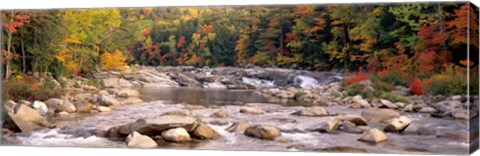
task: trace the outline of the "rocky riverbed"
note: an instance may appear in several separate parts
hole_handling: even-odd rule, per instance
[[[467,154],[469,144],[468,119],[478,116],[473,109],[478,109],[478,97],[467,98],[463,96],[441,97],[409,96],[409,103],[396,103],[383,99],[366,100],[360,96],[349,97],[344,94],[340,82],[343,76],[334,72],[316,72],[269,68],[203,68],[181,67],[137,67],[129,69],[126,73],[100,72],[96,77],[105,83],[105,90],[87,85],[83,79],[71,80],[67,88],[69,94],[62,98],[43,101],[10,101],[5,104],[7,111],[7,122],[3,129],[2,144],[14,145],[104,147],[157,148],[184,148],[234,150],[364,152],[386,153],[436,153]],[[398,93],[405,89],[399,88]]]

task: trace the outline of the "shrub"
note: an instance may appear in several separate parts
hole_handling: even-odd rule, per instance
[[[400,74],[393,72],[390,72],[382,74],[384,76],[380,76],[380,80],[384,82],[386,82],[395,86],[407,86],[407,83]]]
[[[357,83],[365,80],[369,80],[369,79],[363,71],[362,68],[359,68],[359,69],[358,73],[354,76],[345,80],[345,82],[344,82],[346,86],[350,86],[349,85]]]
[[[2,87],[3,93],[2,91],[3,100],[12,100],[16,101],[21,100],[27,100],[31,101],[36,100],[40,100],[44,101],[50,98],[58,98],[64,94],[63,89],[54,82],[53,78],[49,77],[45,78],[43,82],[39,85],[34,77],[26,77],[19,80],[15,79],[5,80],[4,79]]]
[[[421,83],[420,79],[416,78],[410,85],[410,91],[412,94],[419,95],[424,95],[424,92],[422,87],[422,83]]]
[[[390,92],[381,92],[379,96],[381,98],[388,100],[392,102],[397,102],[408,103],[409,101],[409,99],[403,96]]]
[[[307,95],[307,93],[306,92],[298,91],[300,92],[296,92],[294,95],[294,99],[297,99],[303,96]]]
[[[462,77],[458,76],[438,75],[433,77],[432,76],[431,82],[432,80],[431,88],[430,86],[428,92],[433,95],[465,95],[467,90],[467,80]],[[475,83],[479,84],[478,83],[478,79],[477,82],[473,81],[472,80],[472,85]],[[475,90],[471,90],[474,91],[475,93]]]
[[[374,76],[370,76],[370,79],[373,84],[373,86],[375,90],[384,91],[391,91],[395,89],[395,88],[391,83],[385,82],[381,80],[381,77]]]
[[[361,95],[363,97],[369,98],[373,98],[375,95],[375,91],[365,85],[360,83],[356,83],[351,85],[346,88],[346,93],[348,96],[352,96]]]
[[[103,80],[93,79],[89,79],[87,82],[88,85],[93,86],[94,86],[99,89],[104,89],[105,87],[104,81]]]

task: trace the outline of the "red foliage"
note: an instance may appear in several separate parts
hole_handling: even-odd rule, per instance
[[[147,29],[142,32],[142,35],[145,36],[146,36],[150,35],[151,31],[148,27]]]
[[[388,74],[389,72],[389,71],[384,69],[384,70],[381,71],[377,73],[378,76],[382,76],[382,77]]]
[[[206,24],[208,25],[203,25],[201,26],[201,30],[207,34],[213,31],[213,25],[212,25]]]
[[[420,80],[421,79],[416,78],[410,85],[410,91],[412,94],[419,95],[424,95],[424,92],[422,88],[422,84]]]
[[[433,51],[427,51],[429,52],[424,52],[418,53],[418,64],[419,62],[418,69],[419,73],[425,74],[433,72],[434,68],[436,64],[436,60],[437,54]]]
[[[474,45],[478,47],[478,41],[479,43],[478,34],[479,24],[477,15],[469,2],[468,2],[463,5],[457,10],[455,12],[455,19],[448,22],[447,23],[447,28],[450,29],[450,32],[452,40],[449,44],[456,45],[467,44],[469,43]],[[471,32],[470,36],[468,36],[468,32]],[[472,41],[468,42],[469,38]],[[470,31],[467,30],[470,29]]]
[[[2,22],[2,26],[7,30],[14,33],[26,23],[29,23],[30,21],[30,17],[29,13],[25,11],[20,11],[22,12],[13,12],[13,14],[10,14],[8,19],[7,17],[7,13],[2,13],[2,18],[6,19]]]
[[[445,50],[444,45],[447,39],[448,39],[448,35],[444,33],[441,32],[440,28],[441,26],[434,22],[431,22],[427,25],[425,25],[419,28],[417,35],[422,41],[421,44],[426,51],[434,50],[435,51],[441,51]]]
[[[186,43],[185,36],[181,36],[178,41],[176,47],[179,48],[184,47],[185,43]]]
[[[369,80],[369,78],[364,74],[366,73],[364,73],[362,68],[359,68],[359,70],[357,74],[357,75],[354,76],[345,80],[345,84],[346,86],[357,83],[362,81]]]
[[[285,40],[287,43],[292,42],[299,41],[300,39],[298,36],[292,33],[286,33],[286,39]]]

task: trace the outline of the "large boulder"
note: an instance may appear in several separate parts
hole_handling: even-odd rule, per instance
[[[387,136],[381,131],[379,129],[373,128],[363,133],[357,140],[360,141],[372,143],[376,143],[383,142],[388,140]]]
[[[31,107],[35,109],[37,111],[42,115],[46,115],[48,111],[48,108],[46,104],[40,101],[34,101],[31,105]]]
[[[281,134],[280,130],[274,127],[269,126],[257,125],[256,126],[252,126],[246,129],[244,133],[247,136],[268,140],[272,140],[277,137],[281,135]]]
[[[244,107],[240,109],[240,113],[253,114],[263,114],[264,112],[261,108],[255,107]]]
[[[400,117],[400,114],[394,110],[388,109],[380,109],[372,108],[374,109],[370,109],[364,110],[360,115],[366,119],[368,123],[373,123],[388,124],[388,123],[391,119]]]
[[[221,135],[213,129],[207,125],[203,123],[201,123],[193,132],[193,136],[200,139],[217,139],[221,137]]]
[[[305,108],[305,109],[292,113],[292,115],[305,116],[328,116],[329,114],[327,110],[322,107],[317,107],[317,106],[315,107]]]
[[[138,91],[129,89],[125,89],[120,91],[119,91],[117,95],[119,97],[125,98],[134,97],[139,97],[140,95],[140,93]]]
[[[244,133],[246,129],[250,127],[251,125],[249,123],[237,122],[239,123],[235,123],[225,129],[230,132]]]
[[[120,102],[114,98],[110,97],[106,95],[100,95],[97,101],[100,105],[107,106],[115,106],[120,105]]]
[[[186,116],[174,115],[165,115],[161,116],[155,117],[150,118],[140,119],[132,123],[127,124],[119,127],[119,130],[120,134],[128,134],[134,132],[132,131],[136,131],[142,134],[152,136],[160,134],[163,131],[169,129],[181,127],[185,129],[190,132],[194,132],[193,131],[198,125],[197,120],[194,118]]]
[[[17,129],[17,128],[22,132],[28,132],[48,127],[49,125],[48,121],[40,115],[40,113],[33,109],[25,105],[17,105],[17,108],[15,108],[14,112],[9,112],[7,113],[6,128],[11,129]]]
[[[404,116],[401,116],[401,117],[391,120],[389,124],[385,127],[385,131],[388,132],[400,132],[404,131],[407,126],[411,123],[411,120]]]
[[[452,116],[457,119],[461,119],[468,120],[469,118],[469,112],[468,110],[460,109],[456,109],[458,110],[455,110],[452,112]]]
[[[179,143],[180,142],[186,142],[191,141],[191,139],[189,133],[184,128],[180,127],[179,128],[175,128],[167,130],[161,133],[162,138],[166,141]]]
[[[75,102],[75,107],[76,107],[78,112],[84,113],[88,113],[92,111],[94,109],[94,105],[89,102],[85,100],[82,100]]]
[[[158,146],[156,142],[151,138],[145,135],[143,135],[137,132],[134,132],[128,136],[126,140],[128,148],[153,148]]]
[[[434,105],[435,108],[441,112],[452,112],[461,107],[462,107],[462,102],[458,101],[448,100],[446,101],[442,101],[435,104]]]

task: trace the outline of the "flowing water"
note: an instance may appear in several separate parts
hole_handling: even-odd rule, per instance
[[[239,122],[249,122],[253,124],[263,124],[277,127],[282,131],[282,135],[273,141],[262,140],[248,137],[240,133],[231,133],[224,130],[228,126],[210,125],[224,137],[216,140],[204,141],[188,144],[167,144],[158,148],[204,149],[227,150],[287,151],[315,151],[348,152],[397,153],[431,153],[454,154],[467,154],[468,148],[468,142],[444,138],[439,138],[432,135],[408,135],[387,133],[389,141],[375,145],[356,141],[361,134],[354,134],[339,132],[331,134],[307,131],[307,129],[332,119],[332,117],[306,117],[289,115],[293,112],[305,108],[291,101],[287,101],[281,104],[274,100],[255,95],[252,91],[236,91],[183,88],[165,88],[153,89],[141,89],[140,91],[143,99],[148,102],[140,104],[121,106],[109,112],[86,114],[74,114],[64,117],[53,117],[48,120],[62,128],[38,130],[30,133],[21,133],[14,136],[4,136],[3,143],[10,145],[47,146],[92,147],[127,147],[123,141],[111,141],[107,139],[84,134],[95,129],[107,130],[111,127],[121,125],[132,122],[140,118],[156,116],[168,111],[179,110],[186,110],[185,105],[205,105],[205,109],[190,109],[191,114],[202,116],[202,120],[208,123],[213,121],[230,123]],[[432,118],[424,115],[414,114],[404,114],[416,124],[423,125],[428,128],[459,133],[467,133],[467,121],[460,120]],[[261,107],[267,112],[262,115],[251,115],[239,113],[239,109],[245,105]],[[326,107],[329,112],[341,114],[361,114],[361,109],[350,109],[342,106]],[[221,108],[228,112],[228,118],[210,118],[209,115]]]

